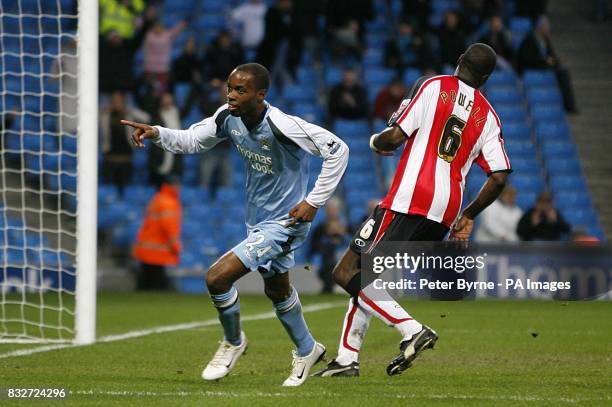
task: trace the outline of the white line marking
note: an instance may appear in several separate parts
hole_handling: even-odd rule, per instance
[[[148,329],[131,331],[121,334],[109,335],[98,338],[96,343],[103,343],[112,342],[141,337],[156,334],[211,326],[219,324],[218,318],[206,320],[172,325],[160,326]],[[22,356],[26,356],[38,353],[90,345],[64,344],[58,344],[18,350],[0,354],[0,359]],[[345,302],[329,302],[304,306],[302,311],[306,313],[314,312],[347,305]],[[275,311],[268,312],[245,316],[241,317],[241,321],[255,321],[276,318]]]
[[[119,390],[115,391],[109,390],[78,390],[69,392],[72,395],[99,395],[123,397],[217,397],[249,398],[258,397],[270,398],[295,397],[297,393],[291,392],[262,392],[258,391],[250,392],[216,391],[181,391],[169,392],[139,391]],[[565,397],[549,398],[534,396],[516,394],[500,395],[477,395],[455,394],[387,394],[379,394],[378,397],[396,399],[463,400],[511,401],[540,401],[569,403],[573,404],[581,402],[594,401],[608,401],[612,399],[611,397],[601,398]],[[304,391],[300,391],[299,397],[345,397],[346,395],[323,390],[314,392]]]

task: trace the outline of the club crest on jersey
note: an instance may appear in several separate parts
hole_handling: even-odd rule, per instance
[[[261,139],[260,142],[260,146],[262,150],[270,151],[270,145],[267,139]]]
[[[392,115],[389,119],[388,122],[388,126],[391,126],[397,122],[397,121],[401,116],[405,110],[409,105],[411,100],[407,98],[402,101],[399,107]]]

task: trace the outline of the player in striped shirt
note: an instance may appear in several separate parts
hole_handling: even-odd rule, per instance
[[[511,167],[505,151],[500,122],[494,110],[478,89],[484,84],[496,66],[496,54],[488,45],[473,43],[460,58],[455,74],[420,79],[392,117],[384,131],[371,137],[370,148],[377,153],[387,155],[399,147],[404,146],[392,185],[387,195],[356,233],[348,249],[333,271],[334,280],[351,295],[343,326],[338,355],[325,369],[314,374],[320,376],[357,376],[359,372],[358,356],[371,316],[376,316],[388,325],[397,328],[401,334],[400,353],[387,367],[387,374],[394,375],[403,372],[422,350],[433,347],[438,335],[433,330],[414,319],[387,293],[376,289],[376,300],[369,293],[373,286],[362,287],[360,275],[361,253],[369,253],[382,241],[442,241],[451,229],[450,239],[467,241],[473,228],[474,218],[497,198],[504,186]],[[459,215],[467,173],[474,161],[488,174],[488,179],[476,198]]]

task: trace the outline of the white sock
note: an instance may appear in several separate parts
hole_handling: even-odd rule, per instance
[[[360,349],[363,343],[369,324],[371,318],[371,314],[361,306],[361,302],[350,297],[347,312],[344,319],[342,332],[339,345],[336,361],[340,364],[345,366],[358,361]]]
[[[422,325],[408,314],[389,294],[386,290],[382,290],[374,289],[372,284],[359,291],[359,304],[369,312],[377,317],[389,326],[395,327],[402,335],[404,340],[409,339],[415,334],[421,331]]]

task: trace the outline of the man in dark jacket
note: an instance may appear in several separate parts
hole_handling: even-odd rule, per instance
[[[364,87],[357,82],[357,75],[353,70],[347,69],[344,73],[342,82],[331,89],[329,100],[329,111],[331,116],[335,119],[363,119],[367,118],[368,112],[368,102],[367,93]]]
[[[570,232],[570,227],[566,222],[558,211],[554,208],[551,196],[548,192],[543,192],[538,198],[534,207],[528,210],[520,219],[517,229],[517,233],[522,241],[550,241],[561,240],[562,236]]]

